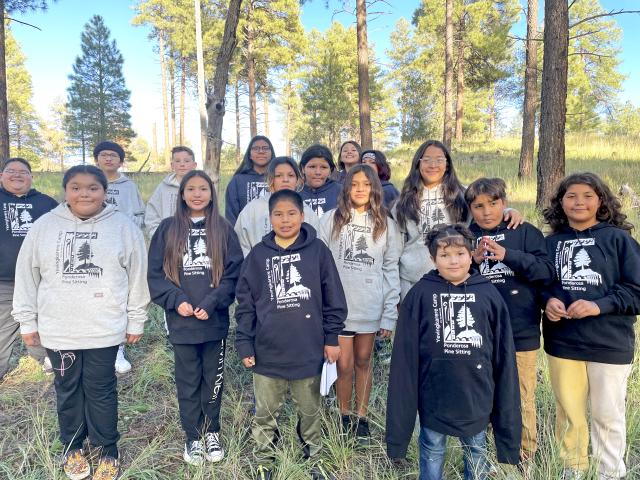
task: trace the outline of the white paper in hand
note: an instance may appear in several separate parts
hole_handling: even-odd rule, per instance
[[[337,367],[336,363],[330,363],[326,360],[325,360],[322,371],[320,386],[320,392],[322,396],[326,396],[329,392],[331,387],[337,378]]]

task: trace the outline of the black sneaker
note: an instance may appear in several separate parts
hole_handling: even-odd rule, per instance
[[[205,459],[206,455],[203,443],[201,441],[195,440],[196,441],[186,442],[183,457],[185,462],[191,465],[198,466],[203,464]]]
[[[207,461],[212,462],[217,462],[221,461],[224,457],[224,449],[221,445],[218,432],[207,432],[205,435],[205,457]]]
[[[341,419],[342,429],[343,434],[351,436],[355,433],[355,424],[354,419],[351,415],[347,414],[345,415],[341,415]]]
[[[255,475],[256,480],[271,480],[272,476],[272,470],[263,465],[258,465],[257,469],[256,470],[256,477]]]
[[[368,446],[370,443],[370,433],[368,421],[364,417],[360,417],[357,419],[356,432],[356,440],[360,446]]]

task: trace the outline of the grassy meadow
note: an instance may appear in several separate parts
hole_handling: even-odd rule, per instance
[[[249,435],[252,401],[251,375],[242,367],[233,347],[234,330],[232,326],[229,338],[222,412],[222,437],[226,450],[226,458],[221,463],[198,468],[186,466],[182,459],[183,435],[180,427],[173,375],[173,355],[162,325],[162,311],[153,305],[142,343],[126,349],[133,366],[132,372],[119,378],[119,427],[121,438],[122,479],[253,479],[252,442]],[[0,479],[32,480],[65,478],[60,466],[62,447],[59,441],[52,378],[44,375],[37,364],[25,356],[23,346],[15,355],[15,368],[0,383]],[[337,412],[331,406],[323,413],[327,435],[322,460],[338,479],[415,479],[418,471],[416,442],[411,443],[407,463],[393,466],[386,457],[383,440],[385,419],[386,383],[389,367],[375,361],[374,382],[370,403],[371,447],[356,448],[338,434]],[[480,176],[500,176],[508,182],[511,205],[521,210],[532,223],[542,226],[534,207],[536,180],[517,181],[519,139],[484,143],[468,143],[454,149],[453,154],[457,172],[465,184]],[[603,176],[616,192],[624,182],[640,193],[640,144],[618,140],[604,141],[591,138],[570,138],[567,145],[567,172],[591,170]],[[531,479],[558,479],[562,468],[553,440],[554,403],[544,355],[539,354],[537,401],[540,443]],[[276,478],[289,480],[308,479],[311,466],[303,460],[296,439],[292,405],[287,404],[281,423],[283,439],[278,455]],[[628,449],[626,453],[629,480],[640,479],[640,360],[636,357],[628,391],[627,413]],[[388,152],[394,171],[393,182],[400,188],[416,146],[407,146]],[[37,188],[60,199],[61,173],[36,173],[34,183]],[[461,454],[457,442],[451,442],[452,447],[447,461],[445,479],[462,479]],[[140,187],[143,197],[146,201],[164,174],[131,174]],[[498,465],[497,479],[518,479],[523,478],[514,468]],[[625,209],[632,222],[640,228],[640,211],[625,201]],[[225,186],[231,172],[225,172],[221,185]],[[593,465],[588,480],[596,480]]]

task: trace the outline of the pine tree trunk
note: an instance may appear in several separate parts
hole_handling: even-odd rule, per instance
[[[236,132],[236,162],[238,166],[242,160],[241,149],[241,141],[240,118],[240,112],[239,89],[239,81],[236,79],[234,92],[235,104],[235,110]]]
[[[2,159],[9,158],[9,141],[10,143],[8,124],[8,97],[7,92],[6,69],[5,46],[5,25],[3,19],[0,26],[0,111],[0,154]],[[0,0],[0,10],[4,15],[5,9],[5,4],[4,0]]]
[[[174,147],[177,143],[176,116],[176,98],[175,85],[176,81],[175,68],[175,63],[172,59],[169,63],[169,81],[170,91],[169,89],[170,97],[170,137],[172,145]]]
[[[457,74],[456,110],[455,136],[456,142],[461,142],[463,137],[464,98],[465,80],[465,61],[464,57],[465,51],[464,33],[465,29],[464,14],[462,14],[459,23],[458,42],[459,40],[458,49]]]
[[[158,163],[158,156],[157,135],[157,127],[155,121],[152,125],[152,161],[156,166]]]
[[[178,145],[184,145],[184,133],[185,111],[186,86],[187,66],[187,60],[183,55],[181,58],[181,69],[180,92],[180,108],[179,119],[180,123]]]
[[[207,149],[203,168],[210,174],[217,191],[220,178],[220,164],[222,145],[222,130],[225,111],[225,96],[229,73],[229,67],[236,44],[236,33],[242,0],[230,0],[226,18],[224,32],[217,58],[213,84],[213,93],[208,99],[208,112]]]
[[[162,84],[161,89],[162,94],[163,110],[164,132],[164,159],[165,165],[168,169],[170,166],[170,143],[169,118],[167,92],[167,76],[163,34],[160,32],[159,39],[159,50],[161,73],[161,80]]]
[[[453,22],[452,18],[453,12],[453,0],[446,0],[445,27],[445,72],[444,111],[443,142],[447,148],[451,148],[452,130],[452,121],[453,115],[452,108],[453,74]]]
[[[65,168],[64,155],[64,150],[63,150],[58,154],[60,155],[59,159],[60,167],[60,171],[63,172],[64,172]]]
[[[207,116],[208,114],[206,105],[207,95],[205,91],[203,52],[201,24],[201,17],[200,0],[194,0],[196,32],[197,68],[197,82],[199,105],[201,150],[203,166],[205,161],[208,147],[207,128]]]
[[[263,103],[264,117],[264,121],[265,129],[264,127],[265,135],[270,138],[269,121],[269,106],[268,95],[265,89],[262,96]]]
[[[569,30],[568,25],[568,5],[566,0],[546,0],[545,5],[544,50],[540,120],[539,145],[537,172],[537,192],[536,207],[541,210],[547,206],[556,184],[565,175],[565,136]]]
[[[253,139],[257,134],[257,113],[256,90],[256,83],[255,60],[253,54],[253,50],[254,32],[252,23],[253,19],[253,0],[249,0],[248,3],[246,32],[246,61],[247,79],[249,94],[249,112],[250,134]]]
[[[286,109],[286,122],[285,135],[286,155],[291,157],[291,136],[290,132],[291,124],[291,104],[290,97],[292,89],[292,82],[289,80],[287,88],[287,96],[288,94]]]
[[[537,33],[538,0],[528,0],[527,23],[526,62],[524,86],[523,121],[521,147],[518,174],[519,178],[527,178],[531,176],[533,168],[533,162],[535,143],[535,122],[537,103]]]
[[[357,22],[357,49],[358,71],[358,98],[360,133],[360,143],[363,149],[369,149],[373,148],[370,106],[368,55],[367,22],[366,0],[356,0],[357,8],[356,12]]]

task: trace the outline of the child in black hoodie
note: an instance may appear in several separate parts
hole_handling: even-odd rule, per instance
[[[165,310],[170,342],[174,346],[176,383],[181,422],[186,438],[183,457],[186,462],[193,465],[202,464],[205,459],[214,462],[222,460],[224,451],[219,439],[221,398],[223,387],[225,348],[229,324],[228,306],[234,301],[236,284],[243,258],[241,247],[233,228],[218,213],[216,193],[211,179],[203,171],[193,170],[186,174],[180,184],[175,215],[161,222],[152,238],[149,251],[148,282],[152,300]]]
[[[304,222],[303,203],[299,194],[290,190],[283,190],[273,193],[269,200],[270,219],[273,229],[245,258],[237,288],[236,329],[236,347],[244,366],[253,370],[256,408],[252,435],[256,444],[254,452],[259,463],[257,476],[270,477],[269,463],[273,461],[273,445],[277,439],[277,417],[289,386],[298,411],[298,433],[305,457],[311,457],[319,453],[322,443],[320,387],[320,376],[325,358],[333,364],[339,357],[338,335],[343,329],[347,311],[346,301],[335,264],[330,251],[316,236],[315,230]]]
[[[542,303],[539,290],[554,279],[554,267],[548,257],[542,232],[532,225],[526,222],[516,229],[508,229],[502,215],[507,206],[505,182],[499,178],[480,178],[469,185],[465,193],[465,198],[474,220],[469,227],[475,238],[477,247],[473,254],[475,266],[498,290],[508,306],[515,345],[520,391],[523,427],[521,451],[521,460],[527,461],[533,458],[537,448],[535,394],[537,379],[537,354],[540,347],[540,330]]]
[[[633,227],[621,212],[621,204],[602,180],[594,173],[578,173],[566,177],[559,185],[544,215],[553,232],[547,239],[547,248],[556,269],[556,281],[545,295],[547,300],[543,325],[546,352],[548,356],[551,381],[556,399],[556,434],[565,468],[562,478],[582,478],[588,468],[588,451],[589,435],[587,417],[587,401],[590,405],[592,448],[601,479],[623,478],[626,473],[624,458],[626,446],[625,401],[627,383],[634,356],[634,323],[640,311],[640,248],[630,234]]]
[[[493,426],[498,462],[518,464],[521,430],[519,391],[514,346],[507,306],[490,281],[477,273],[470,273],[472,234],[461,224],[450,226],[437,226],[427,234],[426,243],[437,269],[429,272],[411,288],[401,306],[392,356],[387,407],[387,453],[392,458],[405,458],[418,410],[420,422],[420,480],[442,480],[447,435],[458,436],[464,449],[465,480],[485,480],[490,469],[486,449],[486,428],[490,421]]]

